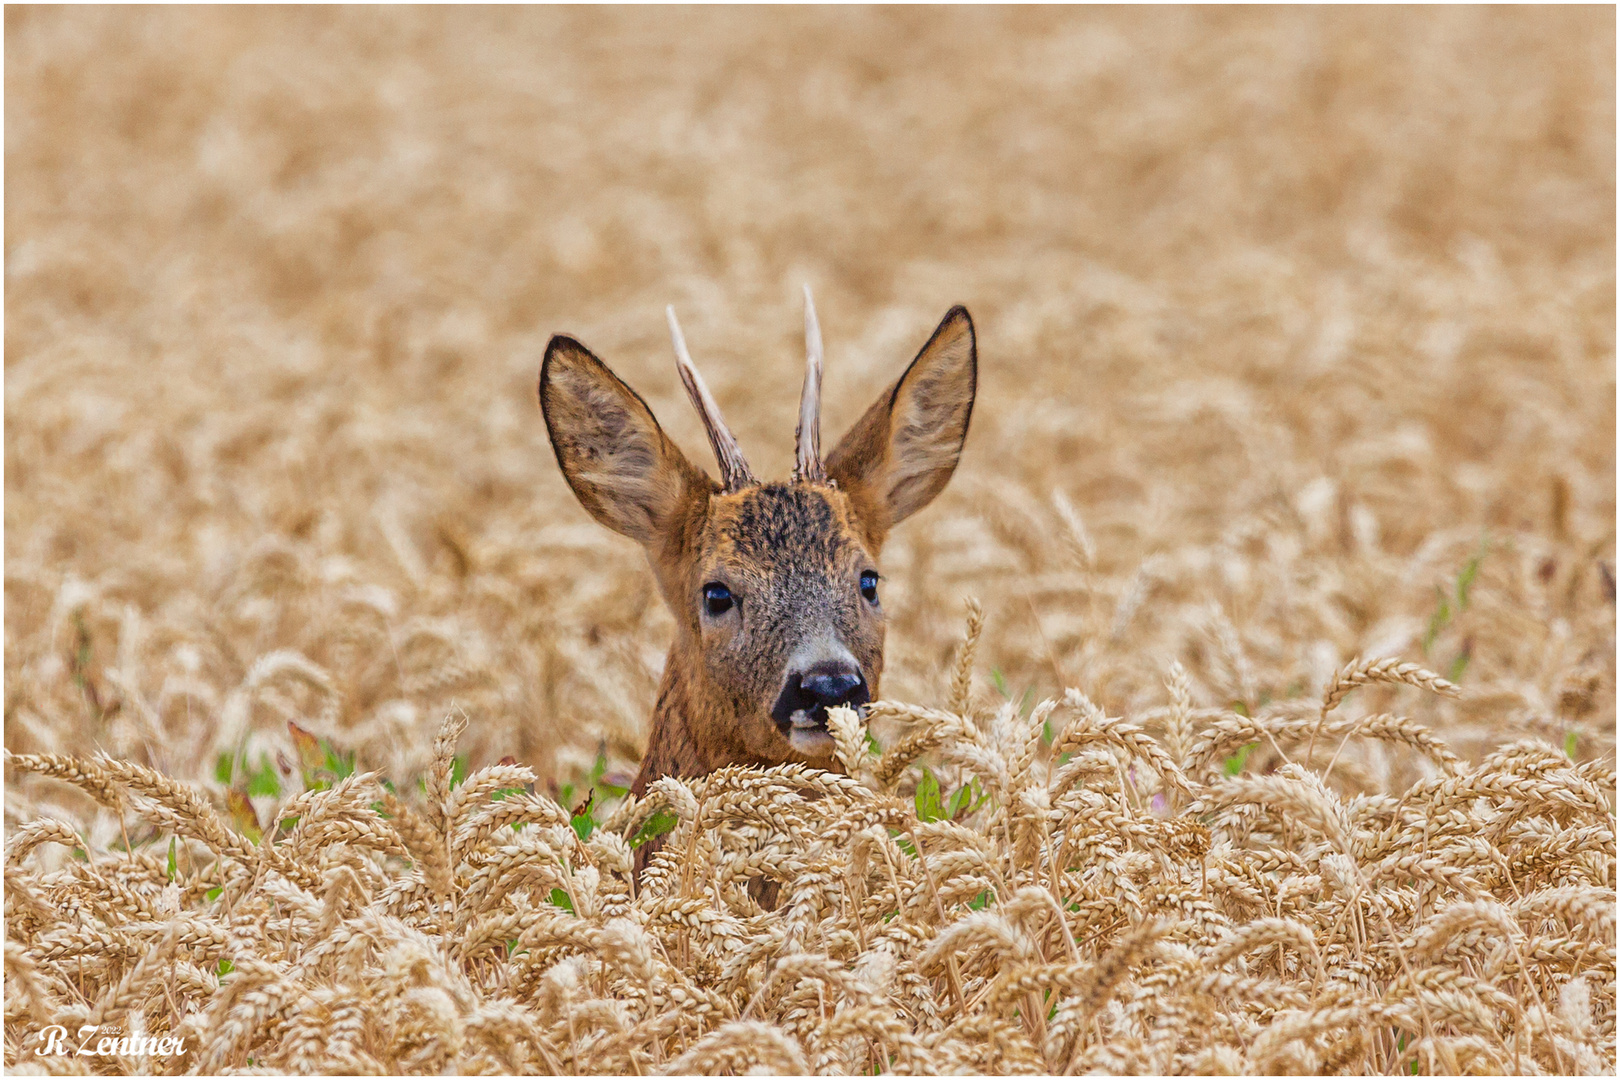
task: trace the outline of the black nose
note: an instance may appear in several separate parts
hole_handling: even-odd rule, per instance
[[[799,685],[802,692],[807,696],[823,706],[829,707],[847,703],[851,693],[855,688],[863,685],[863,681],[858,674],[842,673],[838,674],[820,674],[801,677]]]
[[[826,709],[836,706],[860,707],[870,701],[870,692],[860,672],[845,664],[832,665],[817,665],[805,671],[790,673],[772,713],[773,718],[784,733],[794,727],[826,727]]]

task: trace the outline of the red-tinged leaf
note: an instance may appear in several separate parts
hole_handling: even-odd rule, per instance
[[[289,719],[288,728],[305,770],[314,770],[324,765],[326,758],[325,752],[321,746],[319,737]]]
[[[594,802],[595,793],[593,789],[584,801],[577,805],[571,812],[572,817],[577,818],[587,816]]]
[[[240,789],[233,788],[227,791],[227,806],[232,819],[239,831],[248,837],[256,845],[262,837],[262,830],[255,810],[246,792]]]
[[[511,755],[505,755],[499,760],[498,765],[504,767],[513,766],[517,766],[519,763],[515,756]]]

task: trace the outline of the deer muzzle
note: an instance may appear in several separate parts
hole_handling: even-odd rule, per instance
[[[827,709],[841,705],[858,709],[870,701],[870,692],[866,681],[857,667],[847,662],[832,662],[815,665],[803,671],[789,672],[771,715],[778,728],[796,751],[810,757],[822,757],[832,754],[833,742],[827,726]]]

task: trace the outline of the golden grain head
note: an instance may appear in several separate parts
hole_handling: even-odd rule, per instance
[[[165,1065],[214,1071],[248,1066],[295,1071],[839,1072],[1320,1070],[1613,1070],[1615,1000],[1613,796],[1582,800],[1583,777],[1527,744],[1406,789],[1396,800],[1345,798],[1317,773],[1291,762],[1270,775],[1183,776],[1154,737],[1071,693],[1065,733],[1012,770],[971,721],[887,702],[872,711],[929,732],[935,757],[956,762],[966,783],[1015,796],[963,804],[946,820],[939,803],[792,766],[658,781],[646,803],[676,811],[676,823],[637,884],[629,846],[648,816],[628,814],[582,838],[557,803],[514,786],[516,768],[496,765],[447,782],[438,806],[416,811],[366,773],[284,801],[298,816],[259,841],[209,845],[212,830],[196,824],[203,791],[111,762],[13,754],[12,770],[71,778],[128,815],[127,828],[189,838],[188,857],[160,864],[93,847],[83,863],[44,859],[52,844],[85,850],[76,830],[46,818],[18,829],[8,854],[7,1039],[20,1066],[47,1023],[81,1023],[187,1038],[188,1051]],[[1075,790],[1057,758],[1095,741],[1108,762]],[[1174,779],[1180,810],[1139,789],[1149,775]],[[775,911],[760,907],[753,886],[768,879],[778,887]],[[461,723],[447,719],[438,756],[451,754]],[[1400,741],[1400,725],[1376,724],[1359,734]]]

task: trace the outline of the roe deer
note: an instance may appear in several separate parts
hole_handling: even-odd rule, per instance
[[[765,766],[796,762],[837,769],[825,710],[830,706],[860,707],[876,694],[883,666],[885,618],[878,594],[877,556],[891,527],[931,502],[951,478],[966,435],[976,390],[976,343],[971,318],[962,306],[952,308],[899,380],[872,405],[823,462],[820,452],[821,337],[808,287],[805,291],[807,367],[796,436],[796,466],[790,483],[757,482],[688,353],[672,308],[667,311],[680,377],[702,419],[721,470],[719,484],[691,463],[666,435],[643,399],[575,338],[557,334],[548,344],[539,379],[540,405],[560,468],[579,501],[598,522],[642,544],[677,627],[654,708],[648,749],[632,790],[638,797],[660,776],[696,777],[730,764]],[[653,844],[638,851],[637,871]]]

